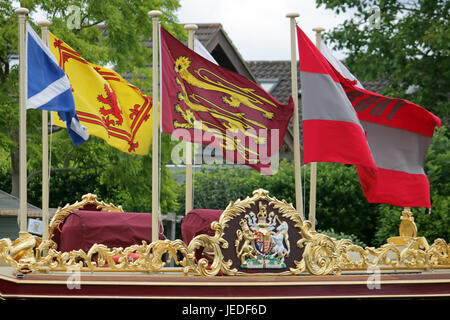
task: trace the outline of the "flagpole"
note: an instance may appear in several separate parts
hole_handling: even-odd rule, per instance
[[[299,17],[299,13],[289,13],[285,16],[290,19],[290,29],[291,51],[291,81],[292,97],[294,101],[293,123],[294,153],[294,162],[296,206],[297,210],[301,215],[304,220],[302,189],[301,178],[301,165],[300,144],[299,121],[298,92],[297,68],[296,39],[296,23],[295,18]]]
[[[148,14],[152,19],[153,27],[152,44],[153,55],[152,68],[153,69],[152,100],[153,133],[152,140],[152,242],[159,240],[159,152],[158,154],[159,149],[158,145],[159,141],[158,136],[159,132],[158,127],[159,120],[158,111],[158,88],[159,84],[158,71],[158,33],[159,29],[158,24],[158,18],[162,13],[158,10],[151,10]]]
[[[48,142],[48,110],[42,110],[42,213],[43,229],[42,240],[47,240],[48,239],[49,197],[49,165]],[[43,21],[39,21],[38,24],[41,28],[41,36],[44,43],[48,48],[49,44],[49,30],[48,28],[51,24],[51,22],[45,20]]]
[[[185,214],[188,214],[193,208],[193,159],[192,142],[186,142],[186,176],[185,183],[186,187],[185,194]],[[188,24],[184,26],[188,33],[188,45],[189,49],[194,50],[194,34],[198,27],[194,24]]]
[[[316,221],[316,205],[317,183],[317,162],[311,162],[310,169],[310,192],[309,215],[309,219],[312,224],[312,230],[315,231]],[[321,34],[325,29],[320,27],[316,27],[312,30],[316,32],[316,47],[320,50],[321,38]]]
[[[25,8],[19,8],[14,11],[18,14],[19,26],[19,150],[20,172],[19,183],[20,213],[20,232],[27,232],[27,162],[26,125],[26,71],[26,43],[25,26],[29,10]]]

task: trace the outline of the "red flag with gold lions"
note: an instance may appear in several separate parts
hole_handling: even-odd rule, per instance
[[[173,135],[187,141],[199,143],[207,146],[204,151],[211,149],[220,150],[222,159],[229,163],[246,164],[264,174],[272,174],[271,163],[271,157],[277,154],[283,141],[286,130],[293,112],[293,100],[287,105],[282,104],[253,82],[242,76],[218,66],[197,54],[178,41],[163,28],[161,28],[162,100],[162,131]],[[207,162],[203,153],[203,161]]]

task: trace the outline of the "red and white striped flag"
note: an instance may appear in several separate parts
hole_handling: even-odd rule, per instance
[[[425,109],[407,100],[386,97],[364,89],[354,77],[345,76],[338,72],[342,67],[336,59],[325,58],[303,32],[298,27],[297,31],[300,56],[300,70],[302,85],[303,127],[304,137],[304,162],[336,162],[356,165],[363,191],[369,202],[382,203],[406,207],[431,207],[428,180],[423,169],[426,154],[436,126],[440,127],[440,119]]]

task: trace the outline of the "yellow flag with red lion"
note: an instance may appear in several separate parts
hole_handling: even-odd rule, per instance
[[[152,138],[152,126],[151,113],[152,103],[151,98],[142,93],[138,88],[130,84],[114,71],[88,62],[84,59],[68,45],[50,33],[49,48],[56,58],[59,65],[68,76],[72,89],[77,114],[82,125],[86,127],[88,133],[103,139],[110,145],[126,153],[137,155],[146,155],[149,151]],[[55,112],[53,117],[54,125],[65,126]]]

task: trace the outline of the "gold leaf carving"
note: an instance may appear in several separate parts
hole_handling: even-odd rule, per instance
[[[393,242],[385,244],[378,248],[357,246],[347,239],[337,240],[323,234],[312,232],[310,222],[302,218],[292,205],[269,196],[267,190],[259,189],[253,192],[253,196],[230,202],[218,221],[211,223],[211,229],[215,232],[214,236],[202,234],[197,236],[188,244],[180,240],[159,240],[149,244],[145,242],[125,248],[109,248],[102,244],[94,244],[86,253],[82,250],[75,250],[68,252],[59,252],[55,242],[51,240],[42,241],[37,237],[21,232],[16,240],[0,239],[0,259],[5,261],[18,273],[79,270],[85,272],[119,271],[148,272],[164,272],[169,261],[173,259],[185,275],[214,276],[220,274],[245,276],[249,274],[233,268],[233,262],[225,258],[223,252],[230,249],[243,264],[246,260],[245,253],[251,255],[250,241],[251,234],[245,234],[245,228],[234,230],[230,239],[229,229],[233,219],[239,219],[259,205],[261,211],[262,201],[284,218],[292,222],[299,237],[289,245],[303,250],[303,254],[294,260],[294,267],[276,274],[285,276],[306,273],[314,275],[340,274],[342,271],[366,269],[372,267],[380,267],[393,269],[402,268],[427,270],[438,267],[450,268],[450,245],[442,239],[436,239],[430,247],[422,237],[411,237],[412,233],[404,231],[402,241],[407,238],[409,242],[404,246],[397,245]],[[73,212],[89,204],[103,211],[123,211],[121,207],[99,201],[94,194],[83,195],[82,201],[58,209],[49,226],[50,235],[60,222]],[[212,262],[204,258],[195,261],[195,251],[200,248],[208,248],[212,253]],[[410,223],[412,217],[404,214],[402,222]],[[261,212],[250,213],[271,216],[273,212]],[[224,237],[228,231],[227,240],[233,239],[230,244]]]

